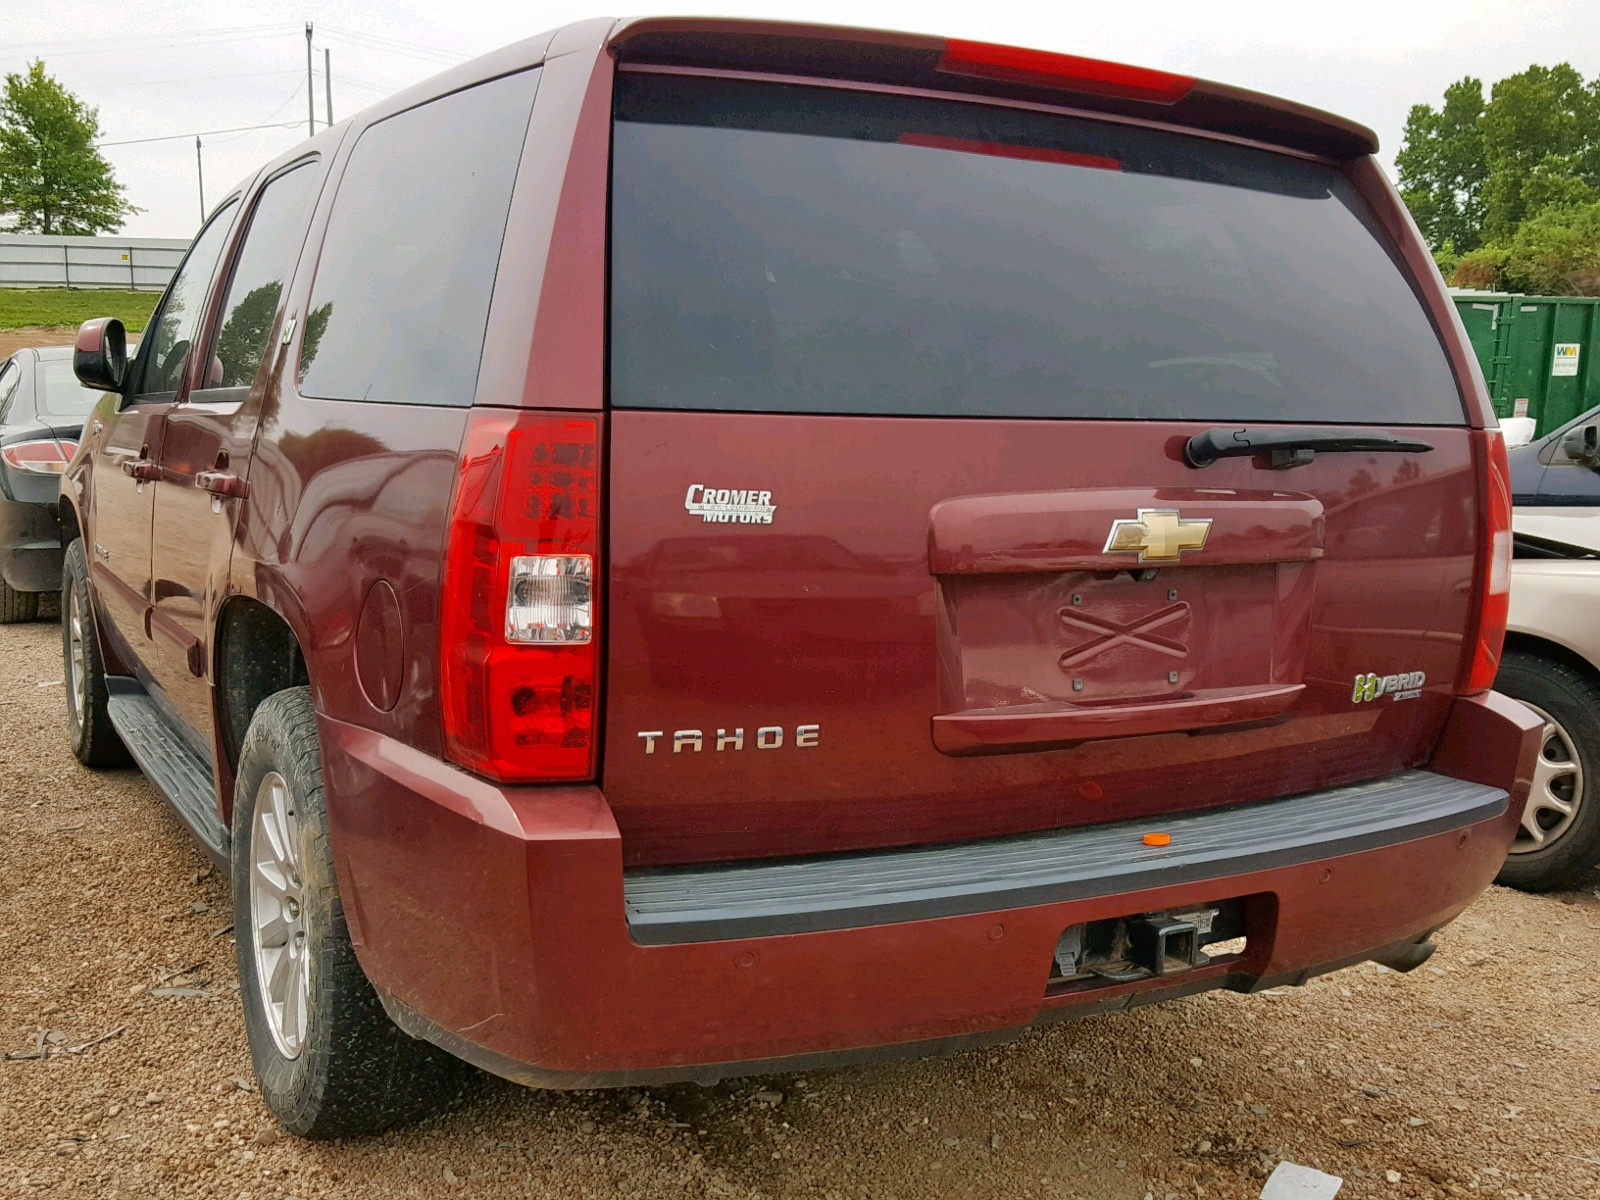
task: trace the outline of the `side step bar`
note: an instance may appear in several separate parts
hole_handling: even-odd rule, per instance
[[[623,893],[631,937],[642,945],[711,941],[895,923],[1089,898],[1301,864],[1409,841],[1493,819],[1506,811],[1510,797],[1503,789],[1410,769],[1382,779],[1251,805],[964,843],[803,859],[626,870]],[[1152,850],[1139,835],[1155,827],[1171,834],[1170,847]]]
[[[226,868],[230,858],[230,834],[216,810],[213,772],[210,763],[193,752],[186,740],[137,680],[130,677],[108,676],[108,711],[112,723],[136,763],[177,812],[209,856],[220,867]]]

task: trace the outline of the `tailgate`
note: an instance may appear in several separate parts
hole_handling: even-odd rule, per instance
[[[614,145],[607,681],[602,781],[632,863],[780,856],[974,838],[1266,799],[1388,774],[1427,760],[1461,668],[1477,537],[1476,475],[1458,391],[1426,315],[1348,181],[1332,167],[1182,135],[949,102],[767,85],[619,77]],[[1202,469],[1185,463],[1185,441],[1216,427],[1337,425],[1398,434],[1431,450],[1226,458]]]

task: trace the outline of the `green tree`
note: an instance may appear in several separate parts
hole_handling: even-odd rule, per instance
[[[1482,135],[1478,126],[1484,109],[1483,86],[1479,79],[1467,77],[1448,87],[1440,110],[1416,104],[1408,115],[1402,147],[1396,158],[1401,193],[1430,244],[1440,248],[1448,241],[1458,253],[1473,250],[1482,242],[1483,212],[1482,192],[1486,173]]]
[[[268,342],[268,338],[282,288],[282,280],[272,280],[253,289],[233,307],[218,337],[216,356],[222,364],[221,377],[216,386],[229,387],[249,386],[253,383]]]
[[[1552,180],[1573,180],[1587,189],[1600,185],[1600,81],[1590,86],[1573,67],[1564,63],[1553,67],[1536,66],[1497,82],[1479,121],[1486,174],[1482,193],[1484,240],[1492,242],[1509,239],[1523,220],[1537,212],[1540,205],[1565,205],[1583,197],[1570,188],[1551,187]]]
[[[1431,245],[1441,251],[1448,245],[1477,276],[1495,256],[1476,257],[1484,247],[1507,248],[1523,221],[1544,212],[1571,210],[1600,199],[1600,79],[1588,83],[1568,63],[1549,67],[1535,65],[1495,83],[1486,102],[1482,82],[1469,76],[1448,87],[1442,106],[1414,105],[1408,119],[1402,146],[1396,157],[1402,194]]]
[[[124,187],[116,181],[110,165],[93,145],[100,132],[97,110],[89,107],[46,73],[42,61],[34,61],[24,73],[8,73],[0,100],[0,213],[16,232],[48,234],[92,234],[117,231],[128,217],[140,211],[126,200]]]
[[[1523,221],[1509,244],[1503,272],[1504,283],[1510,289],[1524,293],[1563,296],[1600,294],[1600,200],[1583,206],[1548,209]]]

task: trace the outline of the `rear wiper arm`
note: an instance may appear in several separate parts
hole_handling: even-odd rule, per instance
[[[1312,428],[1244,427],[1210,429],[1190,437],[1185,446],[1185,461],[1194,469],[1207,466],[1221,458],[1270,454],[1272,468],[1283,469],[1311,463],[1316,453],[1422,453],[1434,449],[1430,443],[1388,434],[1358,431],[1345,428]]]

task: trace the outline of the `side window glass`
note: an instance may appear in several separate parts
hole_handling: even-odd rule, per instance
[[[511,195],[533,104],[539,71],[535,69],[469,88],[391,117],[363,132],[347,164],[333,206],[305,319],[299,371],[302,393],[317,398],[466,406],[472,402]]]
[[[135,400],[169,396],[178,390],[192,343],[198,331],[212,275],[220,258],[237,204],[232,202],[217,212],[197,236],[155,315],[142,336],[135,384],[129,395]]]
[[[8,360],[0,366],[0,424],[4,424],[7,420],[11,403],[17,391],[20,380],[20,369],[13,360]]]
[[[296,261],[305,231],[305,216],[315,195],[318,172],[313,162],[305,162],[270,180],[259,196],[234,267],[221,312],[221,326],[214,343],[210,370],[203,388],[247,388],[252,385],[263,357],[281,296]]]

